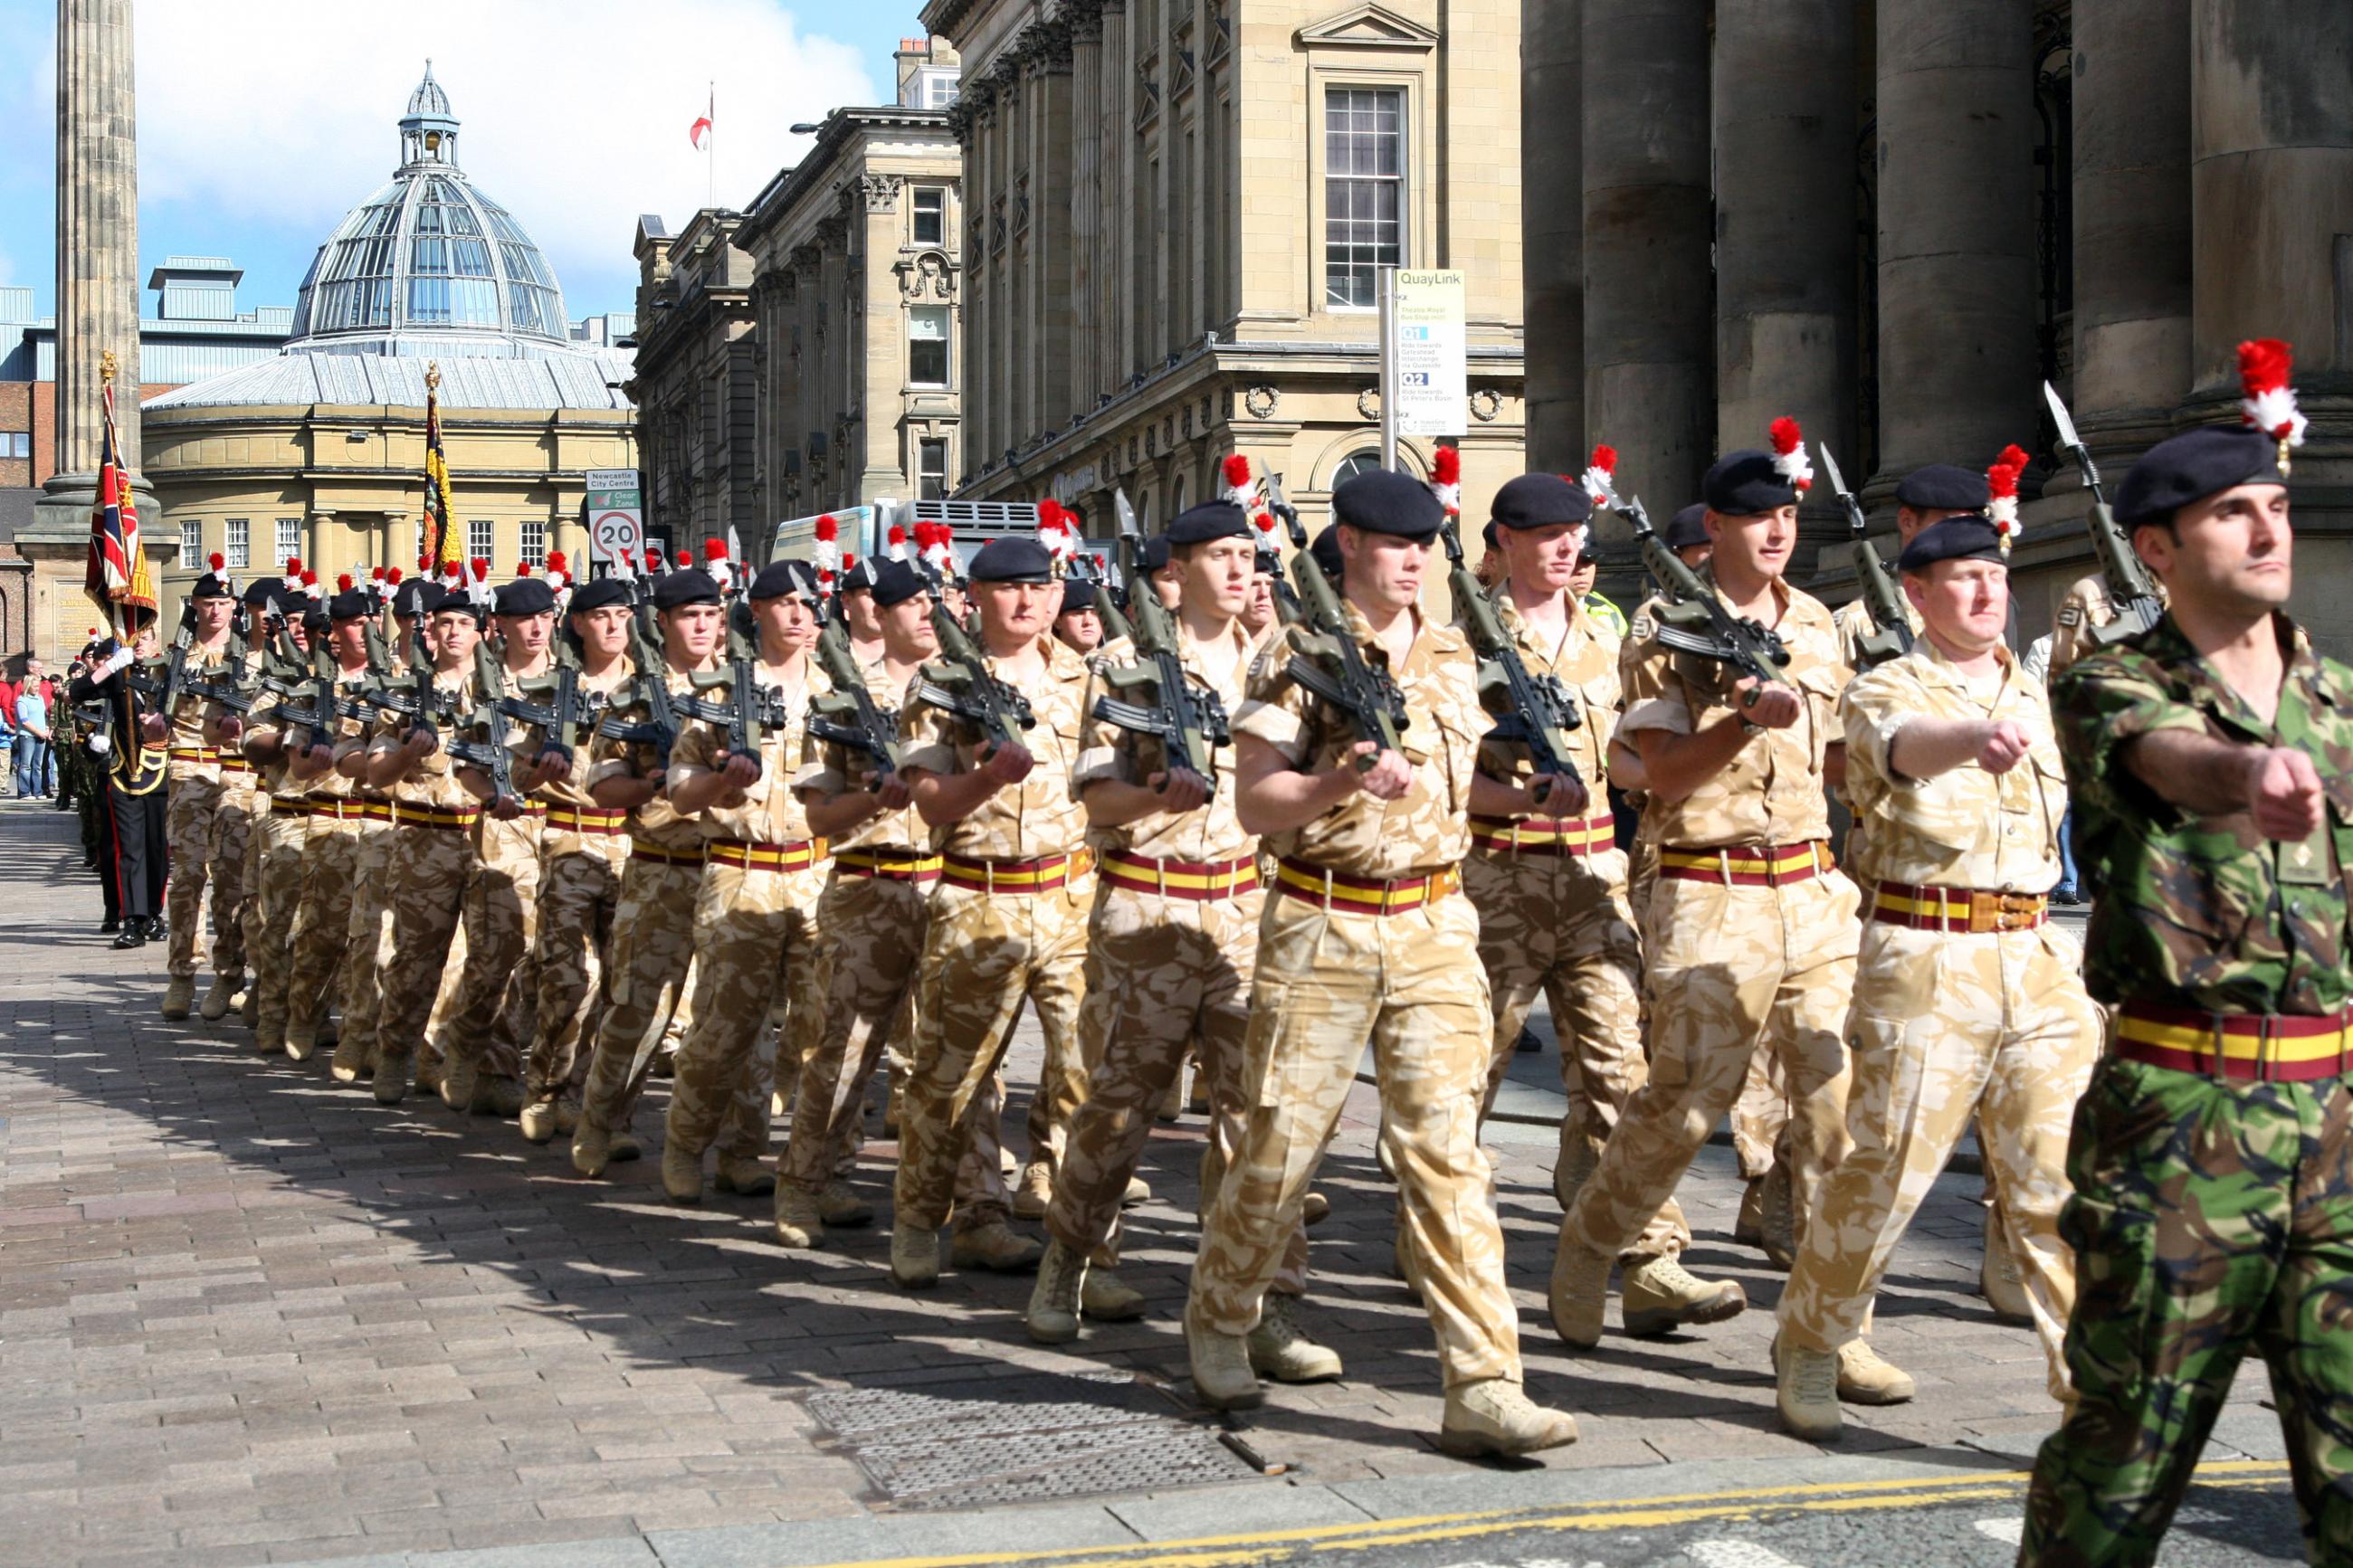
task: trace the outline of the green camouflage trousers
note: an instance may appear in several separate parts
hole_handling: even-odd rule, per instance
[[[827,982],[815,916],[828,868],[823,859],[797,869],[779,870],[712,863],[706,868],[694,913],[696,989],[692,1019],[679,1048],[666,1123],[666,1141],[698,1156],[716,1142],[723,1158],[762,1162],[768,1152],[772,1096],[783,1061],[783,1081],[790,1083],[814,1048],[823,1020]],[[780,1011],[786,1020],[780,1033],[769,1028],[772,1015]]]
[[[2225,1081],[2111,1057],[2103,1059],[2075,1115],[2067,1164],[2073,1185],[2060,1225],[2076,1253],[2077,1295],[2065,1350],[2079,1405],[2038,1455],[2019,1561],[2023,1568],[2140,1568],[2152,1563],[2242,1359],[2252,1348],[2267,1362],[2311,1563],[2353,1563],[2353,1080],[2328,1078],[2301,1084]]]
[[[252,773],[241,773],[226,777],[216,810],[213,858],[210,868],[211,966],[214,975],[233,977],[248,973],[248,922],[241,917],[250,907],[247,871],[252,862],[251,839],[263,819],[268,794],[256,786]]]
[[[362,823],[354,818],[314,817],[304,851],[301,907],[289,942],[288,1033],[309,1041],[334,999],[332,985],[343,970],[349,940],[363,831],[380,831],[381,825]]]
[[[259,850],[251,858],[249,884],[245,889],[248,909],[245,950],[251,963],[251,984],[257,994],[257,1048],[281,1049],[290,1016],[290,952],[289,943],[302,894],[305,852],[312,820],[297,807],[272,810],[255,826],[252,837]],[[226,806],[220,815],[224,829],[237,816],[234,806]],[[221,882],[216,867],[216,887]]]
[[[166,813],[167,852],[170,869],[164,904],[169,930],[167,964],[170,976],[193,977],[196,972],[196,952],[201,931],[204,895],[215,856],[223,789],[217,779],[194,771],[201,764],[174,763],[170,768]]]
[[[539,930],[528,969],[535,989],[534,1019],[526,1065],[526,1090],[532,1102],[551,1102],[566,1096],[575,1100],[587,1061],[580,1043],[592,1037],[601,1004],[601,979],[609,954],[627,840],[549,830],[538,905]]]
[[[615,913],[610,963],[604,981],[604,1000],[583,1089],[582,1124],[626,1133],[663,1031],[679,1002],[692,953],[693,912],[704,867],[632,857],[623,871]]]
[[[396,830],[389,822],[365,818],[359,824],[354,880],[340,989],[339,1051],[348,1051],[364,1068],[372,1066],[375,1054],[376,1028],[381,1012],[385,967],[391,960],[391,917],[387,893]]]

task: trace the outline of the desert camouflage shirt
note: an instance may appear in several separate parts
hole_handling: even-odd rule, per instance
[[[1584,603],[1572,605],[1566,637],[1556,645],[1548,633],[1539,634],[1524,619],[1511,597],[1507,581],[1489,594],[1499,618],[1532,677],[1556,676],[1567,690],[1582,722],[1569,736],[1572,747],[1568,757],[1590,793],[1589,816],[1606,810],[1607,748],[1617,723],[1621,693],[1620,668],[1621,638]],[[1525,747],[1515,743],[1495,742],[1482,747],[1480,772],[1516,786],[1534,775]]]
[[[1071,853],[1084,847],[1087,824],[1071,784],[1080,750],[1082,706],[1089,679],[1086,662],[1074,651],[1050,636],[1040,639],[1047,667],[1033,686],[1008,681],[1030,704],[1034,724],[1018,737],[1035,760],[1026,779],[996,791],[967,816],[930,833],[933,850],[976,859],[1031,859]],[[923,701],[917,694],[923,678],[911,683],[902,715],[902,766],[944,775],[973,771],[979,763],[983,742],[979,731],[946,710]],[[983,656],[991,673],[1006,680],[997,659]]]
[[[1258,840],[1240,827],[1235,806],[1234,749],[1230,739],[1212,752],[1217,772],[1213,796],[1199,809],[1179,816],[1157,811],[1118,828],[1091,830],[1089,841],[1100,849],[1122,849],[1154,858],[1221,863],[1255,854]],[[1099,780],[1142,784],[1168,764],[1161,740],[1121,728],[1094,716],[1095,702],[1101,697],[1147,704],[1152,700],[1149,685],[1126,692],[1112,686],[1104,672],[1133,665],[1136,657],[1133,642],[1123,637],[1099,647],[1090,659],[1091,678],[1084,701],[1081,751],[1073,779],[1077,788]],[[1242,707],[1256,641],[1237,623],[1231,634],[1232,673],[1222,685],[1217,682],[1179,622],[1179,660],[1191,686],[1200,692],[1214,692],[1230,720]]]
[[[824,800],[867,786],[874,770],[874,761],[865,752],[831,742],[814,742],[794,785]],[[919,853],[928,845],[929,831],[912,805],[894,812],[879,811],[830,840],[828,845],[835,852],[856,849]],[[907,682],[892,681],[886,660],[858,661],[868,697],[881,713],[894,716],[906,693]]]
[[[433,683],[438,691],[454,694],[452,713],[437,719],[436,726],[444,742],[412,765],[407,773],[385,793],[397,803],[445,810],[476,810],[482,804],[460,783],[447,742],[453,734],[462,732],[473,709],[474,670],[470,661],[457,672],[436,671]],[[408,716],[388,713],[378,724],[371,750],[389,751],[402,747],[415,721]]]
[[[709,834],[701,816],[683,816],[672,809],[664,795],[658,794],[629,814],[628,825],[631,842],[673,854],[700,850]],[[586,788],[616,777],[650,778],[665,767],[664,760],[653,743],[600,735],[595,741],[585,781]],[[651,707],[642,697],[643,676],[624,687],[607,717],[627,724],[645,723],[651,716]],[[665,669],[662,673],[671,697],[681,699],[694,695],[692,678]]]
[[[2086,948],[2086,979],[2094,996],[2231,1013],[2330,1014],[2348,1001],[2348,877],[2353,877],[2353,669],[2316,655],[2304,633],[2282,612],[2274,619],[2288,664],[2274,723],[2265,724],[2201,659],[2168,616],[2145,635],[2085,656],[2052,683],[2061,744],[2075,801],[2078,859],[2086,882],[2099,890]],[[2183,730],[2241,744],[2293,747],[2310,756],[2328,797],[2319,830],[2302,843],[2274,843],[2261,837],[2245,810],[2200,818],[2164,801],[2130,772],[2126,754],[2133,739],[2160,730]]]
[[[782,728],[764,730],[759,747],[762,767],[759,778],[745,789],[742,804],[714,804],[702,814],[714,837],[769,844],[800,842],[812,838],[802,797],[795,784],[808,756],[807,727],[812,699],[831,688],[812,659],[804,659],[799,683],[787,689],[763,679],[764,689],[782,692],[787,722]],[[726,748],[727,728],[700,718],[688,721],[673,751],[665,787],[670,789],[713,769]],[[724,700],[730,693],[723,687],[704,692],[706,700]]]

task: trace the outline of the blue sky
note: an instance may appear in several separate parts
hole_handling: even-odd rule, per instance
[[[718,200],[741,206],[806,145],[785,128],[841,104],[888,98],[897,39],[915,33],[919,0],[136,0],[141,162],[140,282],[166,254],[228,255],[246,270],[238,305],[290,304],[317,245],[341,215],[388,179],[397,161],[396,121],[428,56],[460,121],[459,162],[480,186],[512,210],[552,258],[574,317],[632,307],[637,268],[628,250],[638,214],[660,213],[675,227],[706,198],[706,161],[686,136],[710,89],[716,92]],[[55,0],[0,0],[0,123],[11,128],[0,166],[0,284],[32,285],[41,313],[53,309]]]

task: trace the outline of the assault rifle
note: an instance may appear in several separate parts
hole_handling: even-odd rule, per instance
[[[1733,616],[1715,595],[1657,534],[1639,497],[1621,500],[1612,485],[1606,492],[1609,507],[1631,525],[1646,569],[1665,595],[1655,636],[1664,647],[1727,666],[1738,677],[1753,678],[1761,683],[1778,683],[1790,657],[1777,632],[1749,618]]]
[[[719,678],[727,683],[729,694],[724,703],[716,705],[714,721],[724,725],[727,756],[749,758],[757,773],[760,768],[766,703],[755,674],[759,666],[757,629],[748,602],[739,599],[729,606],[726,617],[727,674]],[[698,688],[718,683],[700,675],[695,679]]]
[[[543,740],[538,756],[556,755],[566,772],[572,768],[583,727],[593,725],[603,704],[597,693],[585,691],[580,683],[583,668],[577,642],[568,626],[557,630],[552,643],[553,668],[548,674],[516,680],[516,695],[504,700],[503,707],[510,718],[540,729]]]
[[[595,731],[601,737],[652,746],[661,765],[665,767],[680,730],[679,710],[668,686],[668,668],[651,601],[651,579],[641,575],[638,580],[629,635],[629,654],[634,666],[638,700],[646,707],[648,718],[633,724],[617,713],[600,720]]]
[[[2058,431],[2060,447],[2073,457],[2092,503],[2087,524],[2114,612],[2114,618],[2104,626],[2083,627],[2083,636],[2093,647],[2105,647],[2152,628],[2166,611],[2155,581],[2116,522],[2104,492],[2093,457],[2082,440],[2061,397],[2047,381],[2043,390]]]
[[[1082,551],[1069,570],[1069,580],[1091,583],[1095,586],[1095,610],[1103,627],[1104,643],[1134,637],[1134,628],[1131,616],[1123,611],[1120,595],[1115,594],[1110,577],[1097,566],[1092,557]],[[1124,561],[1120,571],[1127,586],[1126,596],[1129,605],[1133,607],[1134,576]],[[1116,499],[1125,519],[1126,501],[1123,492]]]
[[[1486,739],[1516,743],[1526,748],[1535,774],[1582,780],[1570,754],[1569,734],[1582,726],[1582,713],[1556,675],[1533,676],[1492,602],[1467,564],[1457,521],[1450,515],[1441,526],[1441,537],[1450,563],[1449,579],[1457,619],[1470,637],[1479,659],[1478,681],[1482,703],[1495,721]]]
[[[902,763],[896,710],[885,710],[874,702],[852,655],[844,622],[830,617],[821,628],[815,647],[816,659],[834,689],[814,699],[809,730],[818,739],[866,755],[873,763],[878,784],[894,775]]]
[[[1284,672],[1295,683],[1345,717],[1362,741],[1374,742],[1375,752],[1357,754],[1353,764],[1360,773],[1371,771],[1381,750],[1398,751],[1400,732],[1409,723],[1402,694],[1388,672],[1366,663],[1356,641],[1337,591],[1314,561],[1303,525],[1283,494],[1279,477],[1268,475],[1265,483],[1270,511],[1283,523],[1293,548],[1292,566],[1300,605],[1300,624],[1310,629],[1304,653],[1290,658]]]
[[[1851,551],[1862,598],[1876,628],[1856,645],[1862,668],[1868,668],[1911,651],[1914,636],[1908,613],[1897,587],[1875,547],[1868,541],[1869,521],[1858,500],[1848,489],[1826,443],[1818,444],[1832,489],[1848,511],[1851,531]]]
[[[1103,679],[1115,692],[1150,687],[1154,700],[1148,704],[1125,701],[1107,694],[1096,700],[1094,717],[1126,731],[1157,737],[1170,766],[1187,768],[1214,788],[1217,748],[1230,742],[1229,720],[1216,691],[1197,689],[1183,672],[1177,623],[1146,582],[1132,600],[1134,663],[1103,669]],[[1119,529],[1118,550],[1122,572],[1130,583],[1137,583],[1143,541],[1137,521],[1123,489],[1114,493]]]
[[[481,738],[478,741],[454,740],[448,746],[452,759],[489,773],[492,786],[491,805],[520,798],[513,786],[508,689],[502,658],[487,637],[478,641],[474,649],[475,677],[480,694],[468,723]]]
[[[1019,742],[1019,733],[1034,726],[1035,719],[1027,698],[991,673],[975,639],[942,603],[934,602],[931,619],[939,643],[940,658],[922,666],[917,693],[923,701],[949,712],[979,731],[989,751]]]

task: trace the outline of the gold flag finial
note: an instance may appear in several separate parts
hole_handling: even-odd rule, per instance
[[[428,392],[437,391],[441,380],[438,366],[438,362],[429,362],[424,377]]]
[[[113,350],[103,351],[100,357],[101,384],[111,384],[117,374],[117,359]]]

